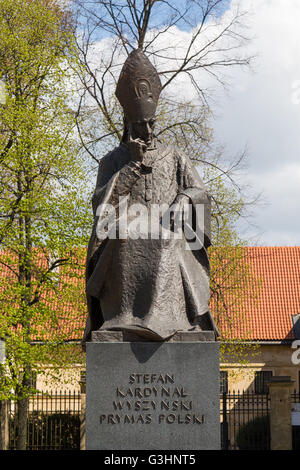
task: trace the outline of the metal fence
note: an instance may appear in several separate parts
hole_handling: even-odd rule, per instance
[[[27,450],[68,450],[80,448],[80,404],[81,406],[80,394],[73,392],[59,392],[38,393],[30,398],[27,425]],[[16,445],[18,433],[17,422],[17,403],[9,402],[9,446],[11,450],[16,449]]]
[[[294,391],[291,396],[291,399],[292,403],[300,403],[300,393],[298,393],[295,391]]]
[[[232,393],[223,393],[221,397],[221,406],[220,410],[221,422],[221,448],[224,450],[268,450],[270,447],[270,432],[269,419],[270,399],[268,394],[257,394],[253,392],[241,392],[237,391]]]
[[[27,450],[55,450],[80,449],[80,425],[81,397],[80,393],[66,392],[49,392],[47,393],[39,393],[30,399],[29,406],[27,429]],[[220,397],[221,445],[222,450],[268,450],[270,446],[270,427],[269,423],[270,403],[270,396],[266,394],[259,394],[252,392],[238,392],[230,393],[224,392]],[[16,441],[18,433],[16,415],[17,417],[17,405],[12,401],[9,405],[9,421],[10,449],[16,449]],[[300,426],[293,426],[293,449],[300,450]],[[292,403],[300,403],[300,394],[295,392],[291,396]]]

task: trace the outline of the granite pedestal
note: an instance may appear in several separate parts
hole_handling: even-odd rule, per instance
[[[166,342],[120,342],[119,334],[115,333],[107,338],[103,334],[97,337],[94,333],[94,341],[87,344],[86,396],[87,400],[86,417],[86,449],[91,450],[189,450],[220,449],[219,389],[219,344],[214,341],[195,341],[195,337],[190,337],[192,342],[187,342],[188,337],[181,337],[180,341]]]

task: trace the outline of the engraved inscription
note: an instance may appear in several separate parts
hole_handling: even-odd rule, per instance
[[[108,413],[104,413],[100,415],[100,424],[149,424],[155,422],[159,424],[193,424],[197,425],[205,423],[205,416],[195,411],[194,401],[186,388],[180,385],[176,384],[176,379],[174,374],[161,374],[153,373],[149,374],[135,373],[129,374],[128,384],[116,386],[114,397],[112,395],[112,410]]]

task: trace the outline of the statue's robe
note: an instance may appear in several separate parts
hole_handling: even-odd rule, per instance
[[[89,341],[93,330],[130,330],[151,340],[163,340],[170,337],[177,331],[186,331],[194,329],[193,324],[202,324],[201,329],[217,331],[208,307],[209,295],[209,263],[206,250],[210,244],[210,198],[203,183],[188,157],[172,147],[157,143],[156,149],[149,152],[152,161],[151,168],[146,171],[139,168],[131,162],[128,147],[122,144],[100,160],[96,186],[93,198],[94,224],[88,248],[86,267],[86,291],[89,314],[86,325],[83,342]],[[166,204],[171,207],[179,194],[187,195],[187,200],[195,208],[197,204],[205,204],[202,232],[204,244],[196,250],[186,249],[187,238],[153,239],[112,239],[108,236],[98,238],[96,229],[101,215],[100,204],[111,204],[116,208],[120,197],[128,196],[128,207],[134,203],[139,203],[148,208],[153,204]],[[205,323],[200,321],[205,318]]]

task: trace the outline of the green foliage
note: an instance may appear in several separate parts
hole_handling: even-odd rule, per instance
[[[240,427],[236,437],[236,442],[239,450],[270,450],[270,427],[269,416],[260,416],[244,424]]]
[[[61,365],[60,357],[57,353],[59,345],[66,339],[62,325],[74,322],[74,315],[80,315],[84,308],[82,250],[87,244],[91,223],[91,213],[86,184],[86,169],[76,142],[74,116],[70,109],[72,90],[67,86],[71,81],[70,62],[76,67],[76,61],[69,13],[61,8],[61,2],[53,0],[0,0],[0,78],[6,85],[6,103],[0,107],[0,263],[3,274],[0,291],[0,336],[5,337],[7,358],[5,373],[5,386],[1,390],[1,398],[5,398],[12,391],[15,398],[21,399],[29,396],[32,390],[30,383],[32,370],[42,370],[42,363],[46,361]],[[39,345],[45,338],[47,343]]]
[[[229,354],[240,364],[248,362],[249,353],[254,353],[255,346],[245,344],[245,340],[251,337],[251,327],[249,323],[248,309],[249,303],[256,304],[260,290],[260,281],[255,274],[247,255],[247,242],[238,235],[237,223],[244,212],[244,201],[237,189],[229,185],[221,175],[214,169],[207,167],[204,171],[204,178],[212,196],[212,217],[211,221],[212,239],[212,245],[209,250],[209,254],[211,270],[211,306],[221,334],[220,339],[224,341],[221,346],[221,357]]]
[[[192,102],[186,101],[175,102],[165,97],[161,97],[158,104],[156,130],[156,134],[158,138],[167,144],[171,144],[187,153],[195,164],[208,162],[211,155],[211,147],[213,140],[213,132],[210,126],[210,113],[208,107],[204,105],[196,104]]]

